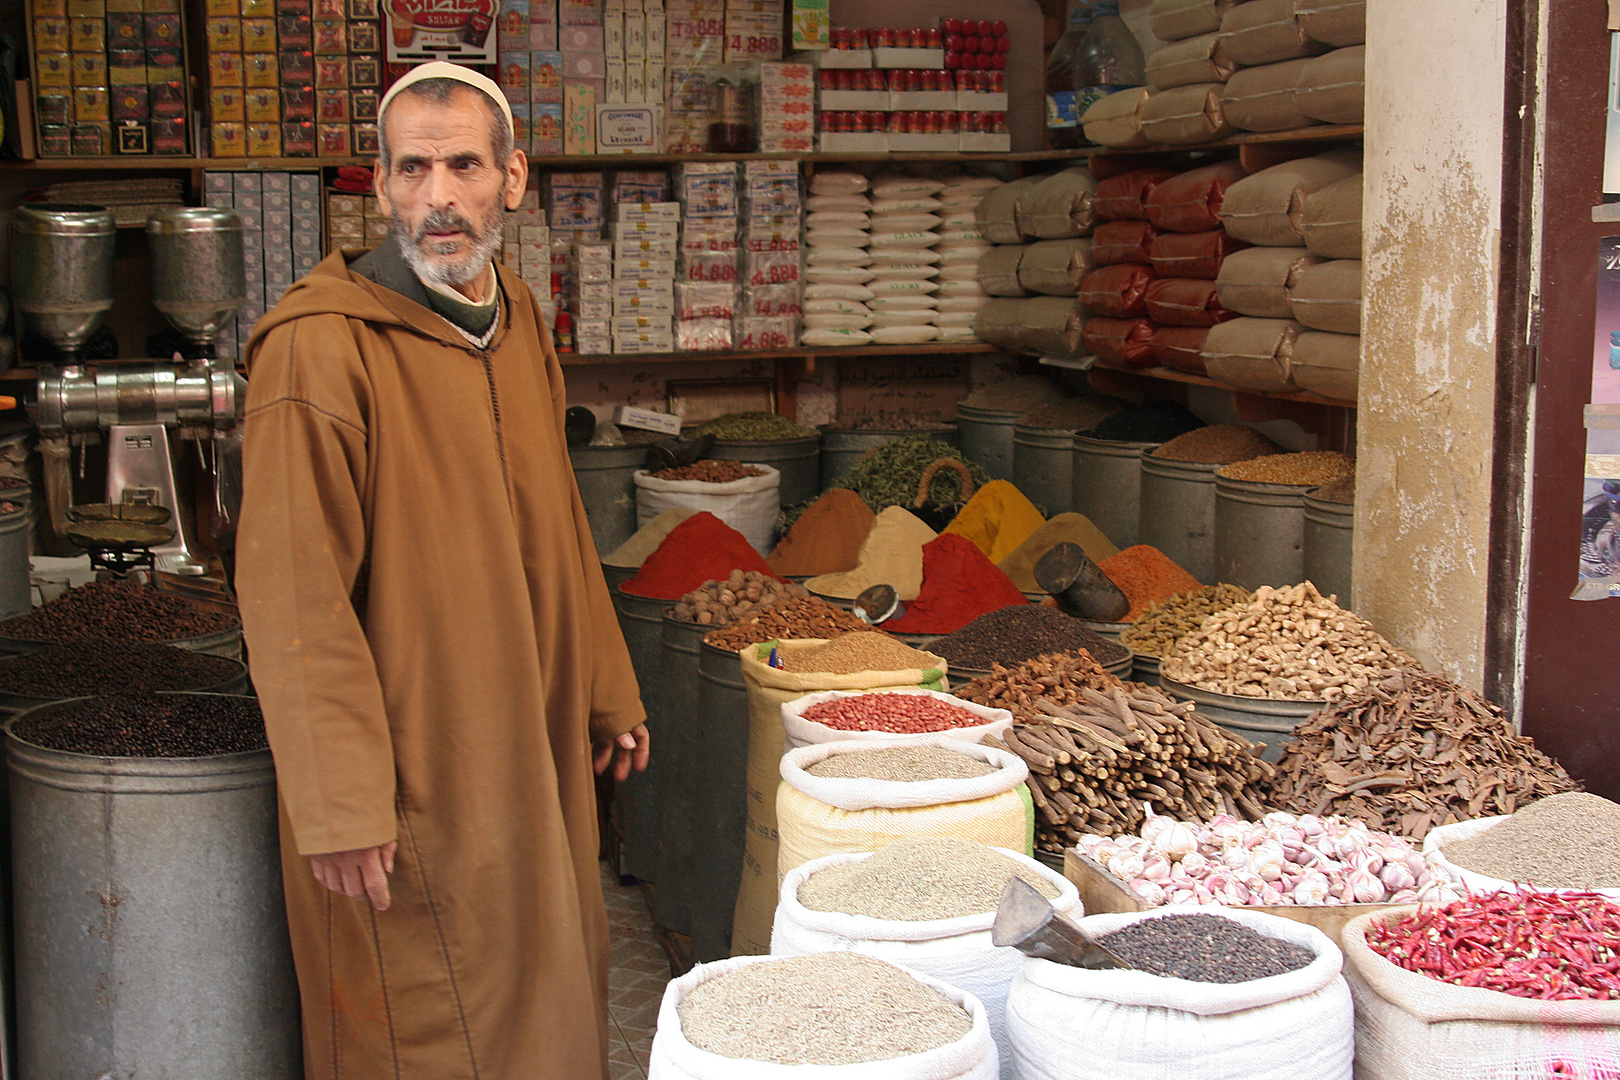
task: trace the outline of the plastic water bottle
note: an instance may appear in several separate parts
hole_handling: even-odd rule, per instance
[[[1135,36],[1120,15],[1118,0],[1095,0],[1090,28],[1078,46],[1073,63],[1076,91],[1074,104],[1077,117],[1082,117],[1092,104],[1108,94],[1146,84],[1145,58]]]
[[[1093,11],[1084,0],[1076,0],[1070,13],[1068,29],[1055,45],[1051,53],[1046,74],[1047,129],[1049,145],[1055,149],[1073,149],[1085,144],[1078,121],[1080,113],[1076,109],[1076,93],[1081,84],[1076,81],[1075,59],[1081,43],[1091,26]]]

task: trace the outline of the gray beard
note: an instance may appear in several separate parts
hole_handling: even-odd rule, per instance
[[[503,233],[501,216],[497,211],[483,228],[475,228],[467,218],[445,211],[433,211],[424,219],[415,236],[397,212],[392,215],[393,227],[392,234],[406,263],[421,281],[443,287],[456,288],[481,278],[486,272],[502,243]],[[473,238],[471,251],[460,260],[451,263],[431,261],[423,246],[430,229],[455,227]]]

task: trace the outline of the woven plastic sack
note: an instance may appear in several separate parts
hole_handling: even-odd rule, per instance
[[[1301,271],[1289,293],[1295,319],[1304,325],[1313,329],[1344,334],[1360,334],[1362,318],[1362,289],[1363,267],[1360,259],[1331,260]]]
[[[1125,219],[1099,223],[1092,238],[1092,260],[1095,268],[1124,263],[1132,263],[1144,266],[1152,266],[1151,249],[1152,242],[1159,234],[1158,228],[1146,220]]]
[[[1363,44],[1366,36],[1366,0],[1295,0],[1295,14],[1302,28],[1312,39],[1337,48]]]
[[[1099,267],[1083,279],[1076,294],[1080,304],[1097,315],[1113,318],[1132,318],[1146,316],[1146,292],[1155,277],[1151,268],[1125,263]]]
[[[1161,326],[1155,328],[1149,346],[1151,358],[1161,365],[1199,375],[1207,375],[1202,353],[1208,334],[1208,327],[1177,327]]]
[[[1366,914],[1351,921],[1340,934],[1346,961],[1345,971],[1355,1002],[1356,1075],[1363,1080],[1538,1080],[1560,1076],[1609,1080],[1620,1068],[1620,1001],[1545,1001],[1521,998],[1497,991],[1447,984],[1399,967],[1374,951],[1365,940],[1371,925],[1408,915],[1418,909],[1408,906]]]
[[[1089,237],[1073,239],[1041,241],[1024,247],[1017,269],[1017,280],[1028,292],[1058,296],[1075,296],[1080,281],[1092,270],[1092,241]]]
[[[795,868],[784,879],[772,937],[772,955],[801,955],[830,951],[849,951],[882,959],[935,978],[973,994],[984,1005],[992,1034],[997,1044],[1003,1077],[1013,1077],[1011,1051],[1005,1032],[1005,1002],[1012,982],[1022,967],[1023,955],[1013,948],[993,946],[990,938],[995,912],[938,920],[892,920],[808,909],[798,902],[799,889],[806,879],[820,870],[865,860],[873,853],[828,855]],[[1051,902],[1055,911],[1076,919],[1083,915],[1077,890],[1065,877],[1013,849],[994,849],[1052,885],[1058,894]]]
[[[927,654],[937,667],[840,675],[817,673],[796,674],[768,666],[771,647],[790,653],[827,645],[827,640],[809,639],[749,646],[739,651],[748,697],[750,720],[746,791],[746,838],[741,885],[734,914],[732,948],[733,955],[766,953],[769,947],[770,925],[777,898],[777,838],[776,797],[784,739],[781,718],[781,705],[814,692],[830,690],[867,691],[925,688],[942,690],[949,664],[942,658]]]
[[[1040,178],[1031,190],[1021,197],[1015,210],[1016,224],[1023,235],[1043,239],[1060,239],[1077,237],[1088,234],[1094,218],[1092,203],[1097,183],[1088,166],[1077,166]]]
[[[916,689],[890,692],[933,697],[982,717],[985,722],[979,725],[931,733],[907,734],[877,731],[856,731],[833,728],[804,717],[804,712],[816,705],[845,698],[862,696],[862,692],[826,691],[809,695],[784,703],[781,708],[785,751],[819,743],[853,741],[878,741],[888,743],[936,743],[940,737],[958,738],[977,743],[990,736],[998,737],[1013,724],[1011,712],[978,705],[939,691]]]
[[[1198,233],[1219,228],[1221,224],[1221,211],[1228,188],[1246,176],[1246,170],[1237,161],[1224,161],[1184,172],[1157,185],[1144,202],[1148,218],[1158,229],[1184,233]]]
[[[994,299],[986,302],[977,312],[973,325],[976,335],[982,340],[1016,351],[1044,355],[1079,356],[1084,328],[1085,312],[1073,298],[1039,296],[1023,299]]]
[[[1017,754],[961,740],[944,739],[934,742],[994,766],[997,771],[981,777],[908,782],[814,776],[805,770],[829,757],[871,748],[873,743],[848,741],[811,745],[785,753],[780,760],[781,783],[776,794],[779,838],[776,886],[797,866],[828,854],[876,851],[895,841],[918,837],[959,838],[1031,854],[1033,846],[1034,808],[1027,789],[1028,767]]]
[[[1150,260],[1156,274],[1162,278],[1190,278],[1213,281],[1218,278],[1221,267],[1228,256],[1251,245],[1231,237],[1223,229],[1215,228],[1206,232],[1192,233],[1162,233],[1152,240],[1149,247]]]
[[[1227,190],[1222,209],[1223,225],[1231,235],[1259,246],[1304,247],[1301,222],[1305,200],[1310,194],[1362,171],[1360,151],[1338,151],[1332,153],[1285,162],[1253,174],[1235,183]]]
[[[1212,82],[1188,85],[1162,91],[1152,96],[1142,107],[1142,130],[1149,142],[1176,145],[1195,145],[1223,138],[1236,130],[1225,118],[1223,107],[1224,84]]]
[[[1299,224],[1306,248],[1313,254],[1325,258],[1349,259],[1361,257],[1363,233],[1363,177],[1360,172],[1305,196],[1303,201]]]
[[[1292,370],[1295,381],[1303,389],[1335,399],[1354,401],[1358,398],[1361,337],[1353,335],[1313,331],[1300,334],[1295,344]]]
[[[1247,68],[1316,55],[1327,49],[1307,35],[1295,16],[1295,0],[1249,0],[1235,6],[1224,14],[1220,33],[1223,49],[1231,62]]]
[[[1086,139],[1094,144],[1115,148],[1124,148],[1146,144],[1148,140],[1142,129],[1142,110],[1154,92],[1147,87],[1134,87],[1107,94],[1093,102],[1081,116],[1080,121]]]
[[[766,555],[774,545],[776,520],[780,513],[780,473],[769,465],[757,464],[764,474],[719,484],[696,481],[674,481],[657,479],[645,470],[637,470],[633,475],[636,493],[638,527],[645,525],[660,514],[672,509],[686,509],[694,512],[708,511],[742,534],[755,549]]]
[[[1221,303],[1226,308],[1244,315],[1265,318],[1292,318],[1292,306],[1287,293],[1303,271],[1322,262],[1320,257],[1295,248],[1254,247],[1233,254],[1224,260],[1217,281]]]
[[[1155,37],[1162,41],[1171,42],[1217,32],[1220,28],[1222,17],[1233,5],[1236,0],[1152,0],[1149,11],[1150,27]]]
[[[1161,90],[1190,84],[1228,81],[1236,69],[1226,58],[1218,33],[1212,32],[1161,46],[1147,58],[1146,73],[1151,86]]]
[[[1243,983],[1217,984],[1162,977],[1139,971],[1079,969],[1027,958],[1007,998],[1006,1024],[1019,1080],[1176,1080],[1350,1080],[1356,1047],[1350,990],[1341,974],[1343,958],[1338,948],[1317,928],[1275,916],[1238,909],[1202,907],[1196,913],[1229,918],[1267,936],[1297,944],[1313,952],[1317,959],[1300,970]],[[1105,934],[1148,919],[1188,914],[1187,910],[1172,908],[1139,913],[1088,916],[1078,925],[1094,934]]]
[[[1219,305],[1217,286],[1213,281],[1193,279],[1167,279],[1154,280],[1148,287],[1145,298],[1147,316],[1160,326],[1209,327],[1235,317]]]
[[[1146,168],[1127,172],[1099,181],[1093,200],[1093,205],[1097,218],[1102,221],[1130,219],[1147,220],[1149,216],[1145,203],[1159,184],[1177,175],[1176,170]]]
[[[1152,366],[1151,345],[1155,330],[1153,324],[1145,318],[1124,318],[1092,317],[1085,320],[1083,328],[1083,344],[1085,351],[1107,360],[1142,367]]]
[[[1026,250],[1021,245],[1005,245],[992,248],[981,255],[978,261],[978,284],[991,296],[1017,297],[1026,296],[1028,291],[1019,279],[1019,266]]]
[[[839,1066],[785,1065],[729,1058],[696,1048],[683,1035],[678,1006],[699,985],[744,966],[780,959],[762,955],[739,957],[700,965],[666,985],[659,1009],[657,1030],[650,1051],[648,1080],[998,1080],[998,1057],[984,1007],[972,994],[920,972],[907,972],[960,1006],[973,1018],[970,1031],[956,1042],[926,1052],[888,1060]]]
[[[1017,211],[1020,200],[1034,188],[1040,177],[1024,177],[1005,184],[989,192],[978,205],[976,213],[980,231],[989,241],[1000,244],[1020,244],[1024,238],[1017,221]]]
[[[1228,79],[1224,102],[1225,114],[1234,126],[1245,131],[1262,132],[1288,130],[1309,126],[1314,123],[1313,118],[1301,109],[1296,90],[1311,60],[1297,59],[1241,70]]]

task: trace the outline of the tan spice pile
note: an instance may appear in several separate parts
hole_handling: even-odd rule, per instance
[[[1297,486],[1320,486],[1354,473],[1354,460],[1346,455],[1331,451],[1309,451],[1300,453],[1274,454],[1226,465],[1217,471],[1217,477],[1239,481]]]
[[[1228,464],[1281,453],[1283,448],[1256,430],[1240,425],[1211,425],[1191,431],[1167,441],[1152,451],[1151,456],[1169,460],[1205,464]]]
[[[812,577],[805,584],[813,593],[850,600],[877,583],[895,586],[902,601],[914,600],[922,587],[923,546],[936,538],[935,532],[917,516],[900,506],[890,506],[880,512],[860,548],[858,563],[854,570]]]
[[[1446,858],[1460,867],[1500,880],[1527,883],[1542,888],[1565,889],[1599,889],[1620,887],[1620,805],[1591,793],[1571,792],[1536,801],[1475,838],[1456,841],[1442,848]]]
[[[696,512],[687,508],[672,508],[659,514],[640,528],[628,539],[611,553],[602,559],[603,564],[624,568],[633,567],[638,569],[663,542],[672,530]]]
[[[1253,594],[1248,590],[1232,584],[1218,584],[1182,592],[1148,608],[1134,624],[1121,633],[1119,642],[1136,653],[1161,658],[1171,652],[1180,638],[1197,630],[1210,615],[1252,600]]]
[[[960,838],[914,838],[893,843],[864,860],[829,867],[809,876],[799,887],[796,900],[807,909],[898,921],[916,922],[980,915],[995,911],[1008,881],[1017,876],[1052,900],[1060,891],[1047,879],[988,846]]]
[[[794,673],[852,674],[867,671],[888,671],[925,670],[944,666],[944,662],[939,658],[906,645],[890,635],[871,630],[846,634],[820,647],[782,652],[784,670]]]
[[[849,778],[874,779],[895,782],[919,782],[938,779],[968,779],[989,775],[997,771],[994,766],[968,755],[937,746],[900,746],[875,748],[836,754],[805,769],[808,774],[825,778]]]

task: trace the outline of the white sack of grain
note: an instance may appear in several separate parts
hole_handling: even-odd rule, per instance
[[[1075,166],[1041,178],[1030,191],[1021,197],[1015,211],[1016,223],[1022,235],[1045,239],[1071,238],[1088,234],[1094,221],[1092,203],[1097,181],[1087,166]]]
[[[1295,14],[1302,28],[1312,39],[1336,48],[1345,47],[1364,43],[1366,36],[1366,0],[1295,0]]]
[[[979,256],[977,279],[979,284],[988,295],[1006,297],[1019,297],[1027,295],[1028,291],[1019,279],[1019,266],[1026,250],[1023,246],[1004,245],[995,247]]]
[[[835,853],[799,866],[785,877],[775,918],[771,949],[772,955],[801,955],[831,951],[851,951],[885,960],[938,979],[973,994],[984,1006],[1001,1061],[1001,1076],[1014,1077],[1010,1045],[1005,1032],[1006,996],[1023,963],[1023,954],[1008,946],[997,947],[990,941],[995,912],[936,920],[895,920],[809,909],[799,902],[799,891],[806,879],[823,869],[865,861],[874,853]],[[1076,888],[1063,875],[1012,849],[993,849],[1058,890],[1051,903],[1056,912],[1076,919],[1084,915]]]
[[[1027,292],[1058,296],[1075,296],[1082,279],[1094,269],[1091,254],[1091,241],[1088,237],[1073,239],[1044,241],[1026,246],[1017,267],[1017,280]]]
[[[1210,377],[1234,387],[1262,392],[1285,391],[1297,389],[1292,373],[1293,350],[1298,336],[1305,328],[1300,323],[1287,319],[1265,319],[1244,317],[1211,327],[1201,354]]]
[[[1223,261],[1217,279],[1218,294],[1222,307],[1243,315],[1264,318],[1290,319],[1294,316],[1288,290],[1295,285],[1301,272],[1324,261],[1322,257],[1297,248],[1255,247],[1229,254]]]
[[[1293,378],[1302,389],[1338,400],[1356,401],[1358,394],[1361,337],[1354,335],[1313,331],[1300,334],[1295,342],[1292,365]]]
[[[1357,1048],[1350,990],[1341,972],[1344,955],[1318,928],[1287,919],[1240,909],[1204,907],[1197,912],[1232,919],[1259,933],[1308,948],[1317,958],[1303,969],[1242,983],[1216,984],[1163,977],[1136,970],[1088,970],[1027,958],[1008,995],[1005,1020],[1019,1080],[1120,1080],[1127,1077],[1183,1077],[1207,1080],[1350,1080]],[[1148,919],[1188,914],[1185,909],[1169,908],[1146,912],[1089,916],[1079,922],[1091,934],[1102,935]]]
[[[1361,124],[1365,117],[1365,45],[1342,48],[1305,62],[1294,92],[1297,109],[1308,117],[1328,124]]]
[[[1079,356],[1083,347],[1086,312],[1073,298],[1040,296],[1023,299],[994,299],[986,302],[976,313],[974,331],[980,339],[1011,350],[1039,355]]]
[[[847,740],[806,746],[783,754],[780,764],[781,784],[776,793],[776,821],[778,837],[777,887],[791,870],[813,859],[834,853],[873,851],[899,840],[922,836],[968,839],[994,847],[1003,847],[1032,853],[1034,824],[1033,805],[1025,785],[1029,775],[1027,766],[1017,754],[959,739],[938,736],[932,743],[909,744],[943,746],[993,766],[996,771],[981,777],[911,782],[816,776],[805,770],[832,756],[875,748],[877,743]]]
[[[1020,200],[1034,188],[1040,177],[1024,177],[1002,185],[985,195],[978,206],[976,214],[980,232],[991,242],[999,244],[1019,244],[1024,238],[1017,221],[1017,211]]]

